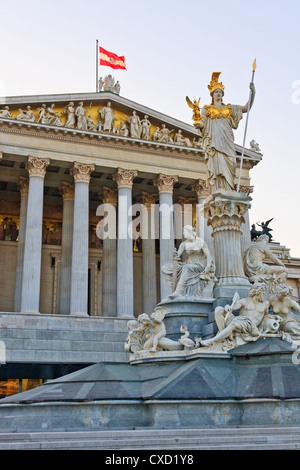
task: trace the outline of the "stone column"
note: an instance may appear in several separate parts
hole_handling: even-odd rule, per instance
[[[241,232],[242,230],[241,239],[241,244],[242,256],[246,250],[251,244],[251,236],[249,215],[249,211],[247,211],[245,215],[245,221],[241,226]],[[253,186],[240,185],[240,193],[242,193],[246,195],[246,196],[250,196],[251,193],[253,193]]]
[[[215,252],[216,274],[218,280],[215,290],[215,297],[225,297],[232,296],[237,287],[249,288],[249,282],[244,273],[241,251],[241,224],[245,222],[244,215],[249,208],[251,198],[241,193],[215,191],[210,197],[206,199],[204,210],[204,215],[208,220],[208,224],[212,226]]]
[[[177,202],[180,206],[181,208],[182,220],[181,224],[182,228],[186,225],[188,225],[193,226],[194,220],[194,209],[197,202],[196,199],[192,198],[188,198],[180,196],[179,196],[177,200]]]
[[[61,255],[60,284],[59,282],[59,313],[64,314],[70,314],[70,303],[71,281],[72,257],[73,231],[74,205],[74,185],[64,181],[60,189],[63,199],[63,211],[62,232]]]
[[[103,247],[102,270],[102,316],[116,317],[117,313],[117,242],[116,237],[112,238],[106,237],[108,238],[103,238]],[[104,187],[99,195],[101,197],[103,204],[108,204],[113,206],[114,210],[116,209],[118,200],[118,193],[117,189]]]
[[[154,215],[155,211],[155,205],[158,199],[158,194],[152,193],[142,192],[138,198],[138,202],[142,204],[141,215],[142,248],[143,264],[143,312],[149,315],[153,312],[157,304],[156,270],[155,230],[153,226],[155,219]]]
[[[198,201],[197,216],[197,233],[200,238],[204,239],[207,245],[212,256],[214,257],[214,247],[212,235],[212,227],[208,225],[207,220],[204,216],[204,203],[210,193],[208,184],[206,180],[198,179],[192,186],[192,190],[196,192]]]
[[[74,178],[75,185],[74,206],[73,238],[72,253],[71,295],[70,302],[70,313],[74,315],[88,315],[88,266],[89,244],[89,185],[91,172],[94,171],[95,166],[91,164],[87,164],[75,162],[71,172]]]
[[[14,303],[14,311],[19,313],[21,306],[21,291],[23,272],[24,253],[25,243],[26,224],[27,210],[28,197],[29,185],[29,179],[20,176],[18,187],[21,195],[20,212],[19,225],[18,242],[17,257],[16,276],[15,280]]]
[[[173,205],[173,189],[174,185],[178,180],[178,176],[171,176],[160,174],[153,182],[154,186],[157,186],[159,191],[160,217],[160,279],[161,301],[166,299],[171,293],[172,289],[166,281],[165,275],[162,272],[162,267],[168,263],[172,263],[174,247],[173,212],[170,210]]]
[[[132,234],[129,230],[131,218],[128,214],[132,204],[132,190],[133,180],[137,175],[138,171],[118,168],[117,172],[113,178],[116,182],[118,187],[118,231],[117,254],[117,317],[128,316],[132,317],[134,313],[133,271],[133,247]]]
[[[26,165],[29,175],[29,184],[27,210],[26,227],[22,283],[21,292],[21,302],[20,311],[26,313],[39,313],[40,287],[41,261],[42,237],[43,205],[44,179],[47,167],[50,163],[50,159],[29,156]]]

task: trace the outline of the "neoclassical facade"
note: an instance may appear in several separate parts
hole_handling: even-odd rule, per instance
[[[181,228],[187,221],[196,226],[200,236],[205,239],[213,256],[213,241],[201,208],[210,191],[207,181],[207,170],[197,132],[194,127],[108,91],[97,93],[17,97],[8,98],[0,107],[0,282],[2,293],[0,297],[1,324],[11,335],[2,334],[9,352],[7,362],[51,364],[88,364],[104,359],[124,360],[123,341],[128,319],[143,312],[150,314],[160,300],[168,296],[170,288],[161,274],[161,266],[171,261],[174,248],[180,242]],[[250,183],[250,171],[263,157],[252,149],[246,149],[241,177],[241,191],[250,194],[253,190]],[[111,209],[110,228],[116,235],[109,238],[99,238],[99,224]],[[251,244],[248,212],[242,227],[242,251]],[[291,282],[297,294],[298,260],[291,263]],[[45,372],[31,372],[28,368],[27,377],[46,378]],[[175,205],[178,210],[173,213],[159,209]],[[55,330],[69,332],[62,336],[48,333]],[[236,145],[238,166],[242,147]],[[170,237],[163,236],[166,225],[169,229]],[[76,329],[79,343],[70,334]],[[131,214],[131,205],[141,207]],[[141,241],[140,230],[148,233]],[[90,352],[91,342],[99,345]],[[119,343],[115,336],[121,333]]]

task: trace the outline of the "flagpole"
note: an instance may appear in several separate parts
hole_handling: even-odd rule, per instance
[[[246,136],[247,132],[248,122],[249,116],[250,106],[252,95],[252,90],[250,89],[248,105],[246,121],[245,130],[244,135],[242,152],[241,157],[239,175],[237,188],[237,192],[239,192],[241,175],[242,168],[244,155],[245,149]],[[256,68],[256,58],[253,63],[252,70],[252,77],[251,82],[252,84],[254,80],[254,76]]]
[[[98,73],[98,66],[99,62],[98,58],[99,48],[99,42],[97,38],[96,43],[96,94],[98,91],[98,78],[99,74]]]

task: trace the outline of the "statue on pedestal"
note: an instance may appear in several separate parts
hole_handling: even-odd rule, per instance
[[[216,281],[214,263],[208,248],[204,240],[198,237],[195,230],[192,226],[186,225],[183,229],[183,238],[185,239],[180,245],[178,251],[174,250],[173,264],[167,264],[162,267],[162,271],[166,276],[167,282],[172,286],[173,291],[168,298],[174,299],[178,297],[188,297],[199,298],[203,297],[212,298],[213,296],[212,290]],[[180,261],[183,254],[187,254],[187,258],[185,262]]]
[[[273,290],[275,285],[287,282],[286,281],[288,271],[283,262],[274,255],[268,245],[269,239],[268,235],[260,235],[254,243],[244,252],[244,270],[246,275],[251,283],[259,282],[263,282],[269,285],[269,291]],[[270,258],[277,266],[272,266],[263,262],[266,257]]]
[[[218,81],[220,72],[214,72],[210,83],[208,86],[212,99],[211,105],[207,105],[202,108],[201,116],[201,120],[197,127],[202,138],[202,147],[205,153],[205,160],[208,168],[209,176],[209,181],[215,190],[221,189],[231,191],[235,191],[236,152],[235,151],[233,129],[237,129],[243,113],[246,113],[248,109],[248,102],[245,106],[226,104],[223,103],[224,87],[222,83]],[[250,82],[250,88],[252,92],[250,107],[251,108],[254,100],[255,92],[254,84]]]
[[[238,294],[236,293],[233,299],[231,306],[219,307],[215,308],[215,319],[219,329],[216,336],[207,340],[200,340],[201,346],[209,346],[213,347],[217,342],[221,350],[225,351],[245,343],[256,341],[260,337],[267,325],[268,331],[277,331],[279,326],[279,322],[277,318],[268,314],[270,304],[264,297],[266,286],[261,283],[256,283],[250,289],[248,298],[240,299]],[[231,312],[240,309],[240,313],[237,317]],[[266,317],[268,318],[268,324],[263,323]]]
[[[188,330],[186,326],[181,326],[180,331],[182,335],[177,342],[166,337],[166,329],[163,321],[165,316],[169,311],[167,308],[157,307],[150,316],[144,313],[138,316],[137,320],[131,320],[126,324],[129,331],[125,344],[125,350],[132,353],[145,352],[154,353],[158,351],[168,351],[189,350],[195,348],[198,344],[198,338],[195,338],[196,342],[190,339]]]
[[[295,341],[300,342],[300,305],[296,301],[291,298],[292,291],[291,287],[284,284],[277,285],[273,294],[269,296],[269,301],[274,313],[275,314],[281,317],[280,331],[283,339],[289,342]]]

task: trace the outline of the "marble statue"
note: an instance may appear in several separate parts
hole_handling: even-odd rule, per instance
[[[215,318],[218,328],[218,332],[216,336],[207,340],[200,340],[201,346],[213,346],[217,344],[224,351],[246,343],[256,341],[261,335],[263,330],[261,328],[264,319],[268,314],[270,305],[269,301],[265,300],[264,296],[266,289],[266,285],[261,283],[256,283],[250,289],[248,298],[240,298],[237,292],[235,293],[232,304],[224,307],[219,306],[215,310]],[[240,311],[239,315],[235,316],[232,312],[239,309]],[[275,329],[278,327],[276,323]],[[267,326],[270,330],[270,325]]]
[[[258,153],[261,153],[261,151],[259,147],[259,145],[253,138],[250,142],[250,149]]]
[[[111,74],[110,74],[106,76],[105,75],[103,86],[103,90],[106,91],[114,91],[114,87],[115,81]]]
[[[114,122],[117,120],[111,107],[111,102],[108,102],[106,106],[105,106],[100,110],[98,110],[99,114],[99,115],[103,121],[103,131],[108,131],[112,132],[114,126]]]
[[[56,104],[51,104],[51,106],[47,108],[47,110],[45,118],[46,124],[57,126],[61,127],[63,125],[60,117],[58,113],[54,111],[55,105]]]
[[[181,326],[180,331],[182,335],[177,342],[166,337],[166,329],[163,321],[165,316],[169,311],[169,309],[158,306],[150,316],[143,312],[136,320],[131,320],[126,324],[129,331],[125,344],[125,350],[132,353],[145,352],[154,353],[158,351],[167,351],[190,350],[198,346],[200,339],[195,337],[195,342],[189,338],[189,333],[187,328],[185,325]]]
[[[86,117],[87,125],[87,129],[88,131],[92,131],[95,130],[96,126],[96,124],[94,123],[92,115],[88,115],[87,119]]]
[[[120,92],[120,85],[119,81],[117,81],[114,86],[113,89],[114,93],[118,94],[119,96]]]
[[[22,111],[22,109],[19,109],[19,114],[17,115],[15,119],[29,122],[35,122],[36,117],[32,110],[30,106],[27,106],[27,107],[26,111]]]
[[[292,293],[292,288],[284,284],[277,285],[273,294],[269,296],[269,301],[272,308],[274,314],[281,317],[281,322],[279,331],[282,333],[282,339],[291,342],[300,341],[300,305],[291,297]]]
[[[263,282],[269,285],[269,291],[271,291],[277,283],[285,283],[287,278],[288,271],[283,262],[274,255],[268,245],[269,237],[265,234],[258,237],[245,252],[243,260],[245,273],[251,283],[259,282]],[[267,257],[277,265],[275,266],[269,265],[263,262],[266,257]]]
[[[143,117],[145,118],[141,120],[141,139],[145,140],[149,140],[150,136],[150,132],[151,124],[148,118],[148,114]]]
[[[162,124],[162,127],[159,132],[160,132],[160,135],[158,140],[159,142],[168,143],[173,143],[173,138],[172,140],[171,135],[173,131],[173,128],[170,132],[169,128],[168,130],[165,124]]]
[[[127,137],[129,134],[129,130],[127,126],[124,122],[125,121],[121,120],[117,128],[117,129],[116,133],[121,136]]]
[[[65,108],[63,112],[62,111],[62,115],[66,115],[67,117],[64,127],[73,129],[74,127],[75,129],[76,121],[74,103],[72,102],[70,102]]]
[[[42,124],[46,124],[46,118],[45,120],[46,114],[46,104],[42,104],[42,106],[38,108],[37,109],[39,116],[37,122],[38,123]]]
[[[178,251],[174,250],[173,263],[166,264],[162,267],[162,271],[166,276],[167,283],[172,286],[173,291],[168,298],[174,299],[180,297],[189,297],[196,298],[202,297],[213,298],[212,290],[215,282],[216,282],[214,262],[205,241],[197,236],[195,230],[192,226],[186,225],[183,229],[183,236],[184,240],[180,245]],[[187,256],[186,262],[180,261],[183,254]]]
[[[77,129],[82,130],[87,130],[87,121],[86,114],[89,112],[92,105],[92,102],[90,105],[87,111],[85,109],[84,111],[83,102],[80,102],[75,111],[75,115],[77,119]]]
[[[161,136],[160,128],[158,127],[156,127],[155,131],[154,131],[152,139],[154,140],[152,141],[158,142]]]
[[[193,146],[197,148],[202,148],[202,140],[201,138],[195,139],[197,138],[193,138]]]
[[[9,106],[5,106],[1,111],[0,109],[0,118],[8,119],[12,119],[12,116],[9,110]]]
[[[179,145],[183,145],[186,146],[191,147],[192,145],[189,139],[184,137],[183,137],[181,128],[180,128],[176,134],[175,133],[174,139],[174,143]]]
[[[98,90],[99,92],[102,91],[103,86],[104,82],[101,76],[98,82]]]
[[[233,129],[237,129],[243,114],[247,112],[248,108],[248,102],[245,106],[225,104],[223,103],[224,87],[222,83],[218,81],[220,72],[214,72],[210,83],[208,86],[212,99],[212,103],[203,107],[201,113],[201,120],[197,127],[202,138],[202,147],[205,153],[205,161],[207,165],[209,176],[209,181],[215,190],[221,189],[235,191],[236,154],[234,144],[234,140]],[[249,83],[252,91],[250,107],[252,107],[255,95],[255,88],[253,83]]]
[[[128,117],[129,128],[130,130],[130,137],[133,138],[140,138],[142,129],[140,118],[137,116],[136,111],[133,111],[132,116]]]

